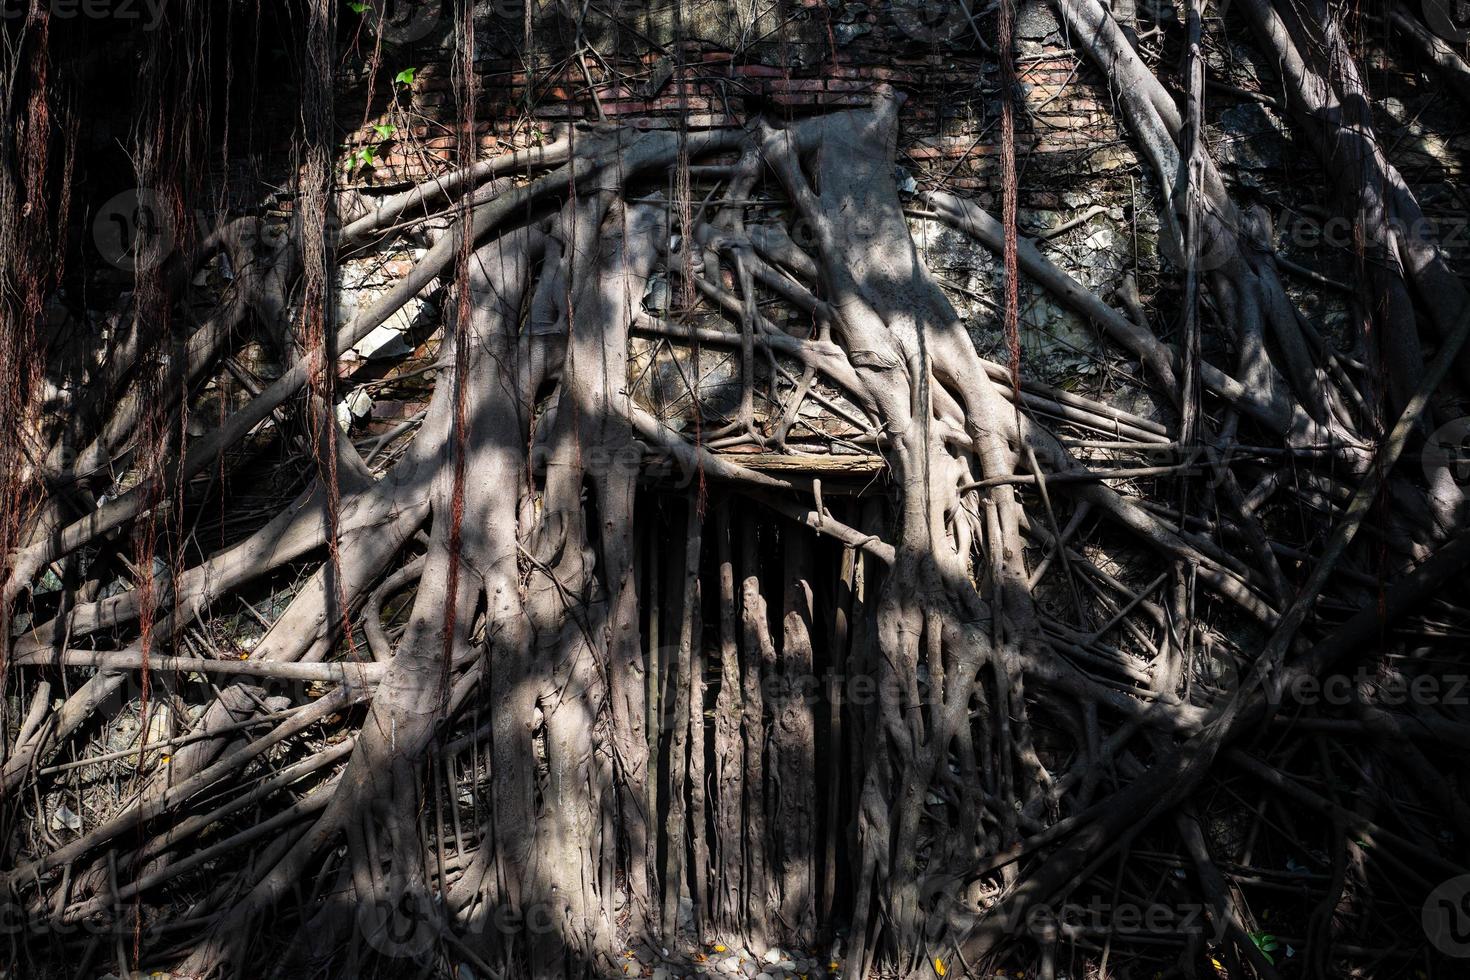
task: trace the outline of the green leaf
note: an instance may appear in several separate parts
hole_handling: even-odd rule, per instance
[[[376,161],[377,149],[373,146],[366,146],[355,151],[353,155],[353,159],[355,167],[368,167],[374,165]]]
[[[1280,945],[1278,938],[1266,931],[1248,933],[1249,937],[1258,950],[1268,963],[1274,966],[1274,959],[1269,953],[1279,949]]]
[[[375,124],[373,128],[379,139],[387,139],[393,135],[396,131],[396,126],[391,124]]]
[[[415,79],[416,73],[416,68],[410,67],[399,72],[395,77],[394,81],[401,84],[412,85]]]
[[[369,7],[368,3],[361,0],[351,0],[348,4],[349,8],[355,13],[360,14],[364,13]]]

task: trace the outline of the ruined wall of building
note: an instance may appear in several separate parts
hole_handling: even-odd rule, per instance
[[[744,126],[757,117],[792,118],[869,103],[878,87],[890,84],[904,96],[897,167],[901,189],[950,191],[999,213],[999,77],[992,50],[994,11],[980,10],[972,22],[938,0],[789,0],[769,5],[684,0],[679,4],[589,5],[580,24],[559,3],[498,0],[476,4],[474,142],[481,158],[548,141],[564,127],[619,124],[644,130]],[[1135,289],[1153,331],[1169,342],[1176,332],[1180,274],[1160,248],[1158,192],[1114,112],[1110,82],[1075,53],[1043,0],[1023,0],[1017,17],[1019,224],[1057,266],[1116,306],[1119,289]],[[1233,192],[1266,219],[1276,249],[1304,270],[1294,293],[1325,334],[1348,345],[1354,253],[1350,224],[1337,217],[1315,175],[1317,162],[1296,150],[1273,89],[1276,78],[1241,30],[1229,44],[1208,47],[1207,139]],[[339,75],[340,186],[363,201],[453,169],[462,144],[452,65],[458,51],[447,3],[390,4],[391,21],[374,23],[372,6],[361,14],[357,39]],[[1369,82],[1377,87],[1376,121],[1394,160],[1432,215],[1438,235],[1457,260],[1470,256],[1466,201],[1458,186],[1470,148],[1465,122],[1432,79],[1400,69],[1393,46],[1369,40]],[[1035,382],[1086,393],[1144,417],[1157,418],[1159,401],[1131,366],[1105,357],[1094,327],[1033,283],[1021,283],[1022,373]],[[1000,263],[987,247],[917,213],[910,220],[914,239],[984,355],[1003,362]],[[448,222],[422,224],[391,246],[344,262],[339,308],[345,317],[385,290]],[[418,346],[427,358],[438,345],[431,289],[358,346],[364,358]],[[338,408],[345,424],[357,418],[372,432],[400,424],[422,409],[428,385],[417,397],[398,392],[353,395]],[[1172,5],[1156,3],[1119,11],[1150,64],[1178,61],[1159,25],[1180,15]],[[728,350],[698,350],[698,370],[652,365],[652,374],[694,375],[704,408],[717,411],[734,370]],[[256,207],[263,161],[290,148],[268,134],[290,128],[262,123],[261,152],[227,175],[232,203]],[[1234,362],[1230,326],[1211,321],[1203,332],[1207,355],[1221,363]],[[262,103],[285,119],[291,108]],[[266,377],[274,370],[267,356],[258,366]],[[289,211],[289,192],[273,202]],[[1322,290],[1320,277],[1344,288]]]
[[[603,121],[647,128],[740,126],[759,114],[796,116],[868,103],[876,86],[890,84],[904,94],[899,162],[901,186],[913,191],[945,189],[999,212],[999,80],[992,49],[994,11],[981,9],[971,22],[960,5],[927,0],[795,0],[767,5],[691,0],[679,4],[590,6],[579,25],[561,4],[497,0],[476,5],[476,144],[487,155],[547,140],[557,127]],[[1178,275],[1159,249],[1158,195],[1114,115],[1109,81],[1076,56],[1043,0],[1025,0],[1018,11],[1020,225],[1056,264],[1107,299],[1130,279],[1165,340],[1174,331]],[[343,181],[368,195],[450,169],[460,142],[451,67],[455,43],[444,17],[425,16],[361,37],[361,63],[345,73]],[[1351,237],[1344,224],[1331,224],[1324,190],[1293,175],[1312,172],[1316,161],[1297,158],[1272,89],[1274,78],[1247,41],[1210,49],[1209,139],[1223,172],[1241,196],[1266,210],[1282,254],[1338,282],[1351,280]],[[1470,254],[1464,197],[1455,189],[1470,142],[1432,80],[1398,70],[1387,45],[1374,46],[1372,82],[1383,87],[1378,120],[1399,166],[1452,232],[1444,237],[1450,249]],[[1022,285],[1022,365],[1030,377],[1103,395],[1140,414],[1152,414],[1153,398],[1103,360],[1093,327],[1034,286]],[[997,309],[999,269],[990,251],[935,222],[915,217],[913,235],[986,356],[1003,357]],[[1180,53],[1162,46],[1161,22],[1180,16],[1172,5],[1155,3],[1121,12],[1150,63],[1177,61]],[[1339,334],[1348,316],[1348,293],[1324,303],[1314,281],[1305,282],[1329,334]],[[1230,361],[1228,331],[1206,329],[1206,345]],[[1448,142],[1422,133],[1461,132]],[[408,68],[412,82],[389,82]]]

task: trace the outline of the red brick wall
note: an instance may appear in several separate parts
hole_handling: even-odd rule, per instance
[[[706,40],[682,44],[683,67],[675,68],[673,47],[655,48],[652,41],[620,36],[620,57],[588,58],[589,86],[580,66],[548,50],[543,70],[529,74],[519,56],[486,57],[476,62],[480,92],[476,108],[478,144],[484,153],[530,142],[530,131],[572,121],[597,119],[597,103],[607,118],[646,128],[675,127],[681,117],[691,129],[739,125],[753,109],[800,114],[869,103],[875,85],[889,83],[909,96],[902,112],[904,154],[918,177],[930,172],[955,190],[988,191],[997,161],[994,136],[998,105],[993,63],[970,44],[921,44],[906,36],[899,22],[870,13],[861,16],[870,31],[843,45],[824,21],[835,17],[827,3],[808,2],[804,33],[817,40],[797,44],[804,56],[783,68],[779,50],[761,52],[763,59]],[[364,182],[388,183],[421,178],[453,161],[458,138],[449,53],[389,50],[385,53],[367,125],[352,126],[346,149],[381,143],[370,126],[380,121],[400,125],[400,139],[386,145],[374,173],[360,175]],[[1106,96],[1066,51],[1034,45],[1035,53],[1023,59],[1018,72],[1032,117],[1021,148],[1049,170],[1108,146],[1132,160],[1106,108]],[[362,123],[365,101],[356,97],[343,106],[343,122]],[[418,70],[411,89],[390,82],[407,61]],[[670,76],[652,92],[649,83],[663,73]],[[397,111],[386,95],[397,88]]]

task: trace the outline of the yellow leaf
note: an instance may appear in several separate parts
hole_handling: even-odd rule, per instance
[[[936,956],[933,961],[933,966],[936,974],[941,977],[945,976],[947,971],[941,959]]]
[[[722,944],[715,944],[713,947],[714,951],[719,952],[725,952],[727,948]]]

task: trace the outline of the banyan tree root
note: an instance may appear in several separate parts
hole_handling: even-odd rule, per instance
[[[882,90],[870,108],[695,134],[594,126],[387,199],[346,223],[333,246],[364,246],[448,201],[459,217],[382,299],[337,332],[343,350],[436,283],[447,300],[433,394],[420,426],[376,472],[347,440],[335,440],[338,499],[320,482],[247,538],[141,593],[77,589],[14,642],[7,668],[22,678],[96,672],[53,707],[40,680],[3,772],[12,815],[5,888],[26,920],[56,931],[88,922],[120,930],[190,922],[139,952],[180,976],[245,975],[268,944],[291,976],[310,968],[362,971],[405,959],[534,978],[619,974],[629,944],[699,942],[809,946],[837,937],[845,975],[963,973],[1005,955],[1054,971],[1059,932],[1019,924],[1099,885],[1141,833],[1191,871],[1164,898],[1203,901],[1220,934],[1185,951],[1272,976],[1241,898],[1240,868],[1201,827],[1224,763],[1323,808],[1354,834],[1374,830],[1390,875],[1425,883],[1405,860],[1451,874],[1461,861],[1417,819],[1351,813],[1252,752],[1248,738],[1274,719],[1281,684],[1339,669],[1384,630],[1461,613],[1435,595],[1470,562],[1465,536],[1377,528],[1398,563],[1382,599],[1333,631],[1314,621],[1319,593],[1361,602],[1365,548],[1350,546],[1376,488],[1453,512],[1452,481],[1426,489],[1392,466],[1434,385],[1409,386],[1392,451],[1377,455],[1327,350],[1304,337],[1270,258],[1240,239],[1241,219],[1211,166],[1203,174],[1213,298],[1238,333],[1240,364],[1194,363],[1021,244],[1021,271],[1090,318],[1114,354],[1135,360],[1177,409],[1180,377],[1200,377],[1206,397],[1197,440],[1075,394],[1010,385],[1010,372],[985,360],[914,246],[893,174],[899,96]],[[42,794],[64,793],[80,737],[149,673],[184,672],[210,698],[108,819],[60,840],[43,827]],[[740,395],[728,419],[682,432],[633,398],[633,334],[738,350]],[[809,399],[851,425],[885,469],[866,506],[746,465],[722,447],[785,449]],[[107,536],[167,498],[143,483],[78,515],[48,507],[13,559],[5,602],[23,601],[45,567],[107,549]],[[226,667],[180,647],[222,598],[306,559],[319,563],[247,657]],[[191,345],[190,380],[208,377],[247,304],[280,315],[300,273],[299,246],[277,245]],[[308,385],[304,359],[186,449],[173,476],[187,491]],[[1120,103],[1166,188],[1179,164],[1177,112],[1149,74]],[[1366,707],[1360,719],[1417,778],[1415,790],[1465,813],[1407,719]],[[1106,10],[1085,0],[1060,0],[1058,9],[1105,67],[1145,71]],[[87,488],[90,471],[118,455],[136,399],[125,392],[75,468],[45,470]],[[1261,503],[1273,494],[1323,500],[1317,525],[1297,546],[1272,538]],[[1272,482],[1260,452],[1324,457],[1356,487]],[[973,204],[932,193],[928,211],[999,249],[1004,232]],[[1137,489],[1153,480],[1221,498],[1187,518]],[[696,211],[658,191],[681,161],[713,185]],[[750,200],[760,184],[811,234],[802,244]],[[1464,310],[1439,334],[1438,375],[1446,373],[1466,332]],[[676,493],[645,477],[650,457],[672,458],[689,482]],[[1102,540],[1148,571],[1123,582],[1098,563]],[[1171,453],[1164,467],[1098,459],[1107,447]],[[644,304],[659,276],[685,290],[678,310]],[[1239,626],[1229,637],[1197,615],[1206,605]],[[771,317],[774,303],[799,311],[809,328]],[[390,629],[387,599],[412,592]]]

